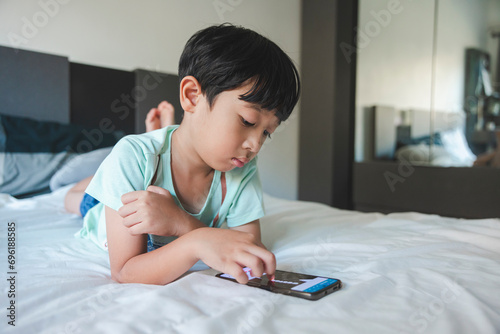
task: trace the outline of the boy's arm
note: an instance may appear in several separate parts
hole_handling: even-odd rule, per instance
[[[105,207],[107,236],[112,279],[122,283],[166,284],[178,278],[200,260],[212,268],[226,273],[236,278],[239,283],[248,283],[248,277],[242,269],[244,267],[251,267],[253,275],[260,276],[265,273],[273,276],[276,266],[274,254],[259,246],[258,241],[252,234],[238,231],[203,227],[189,232],[166,245],[147,254],[146,249],[146,241],[147,235],[131,235],[122,222],[122,217],[113,209]]]
[[[177,246],[174,254],[173,242],[163,247],[161,252],[153,252],[147,253],[147,234],[133,235],[130,232],[122,223],[123,218],[114,210],[106,206],[105,210],[108,247],[110,262],[111,275],[114,280],[121,283],[128,283],[165,284],[174,280],[180,276],[197,262],[190,249],[183,249],[183,242]]]
[[[117,212],[123,219],[122,224],[129,229],[129,233],[134,235],[147,234],[151,234],[165,236],[175,236],[179,237],[197,228],[206,227],[203,223],[178,207],[169,191],[160,187],[150,186],[144,191],[135,191],[124,194],[121,198],[123,205]]]
[[[230,227],[231,230],[235,230],[252,234],[255,238],[256,240],[261,241],[261,235],[260,222],[259,220],[255,220],[251,222],[246,224],[234,227]]]

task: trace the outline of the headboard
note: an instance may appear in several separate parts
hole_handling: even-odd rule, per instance
[[[141,133],[145,131],[144,119],[147,112],[161,101],[166,100],[173,104],[176,110],[176,121],[180,122],[182,114],[178,96],[178,79],[177,75],[142,69],[127,71],[71,62],[67,57],[0,46],[0,113],[10,115],[27,117],[43,121],[54,121],[66,124],[70,123],[97,128],[104,126],[121,130],[128,134],[133,133]]]
[[[17,197],[28,197],[54,189],[55,182],[64,170],[70,169],[70,160],[78,154],[109,148],[124,134],[141,133],[145,132],[144,120],[148,111],[159,104],[162,100],[167,100],[174,105],[176,112],[176,122],[180,123],[182,112],[179,102],[178,76],[145,69],[136,69],[132,71],[121,70],[70,62],[68,57],[16,49],[0,46],[0,192],[7,193]],[[65,178],[64,183],[76,181]],[[85,168],[85,172],[92,173],[90,168]]]

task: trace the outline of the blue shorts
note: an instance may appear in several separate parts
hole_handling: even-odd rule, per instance
[[[99,203],[99,201],[94,198],[86,193],[84,193],[84,195],[80,205],[80,212],[83,218],[87,213],[88,211]]]
[[[93,198],[90,194],[84,193],[84,196],[81,202],[80,207],[80,212],[83,218],[86,215],[89,210],[99,203],[100,203],[97,199]],[[162,246],[155,244],[154,245],[152,238],[148,234],[147,251],[150,252]]]
[[[147,248],[147,252],[150,252],[161,247],[161,245],[158,245],[154,243],[152,238],[151,235],[148,235]]]

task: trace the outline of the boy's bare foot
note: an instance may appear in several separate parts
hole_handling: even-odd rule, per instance
[[[493,152],[480,155],[479,155],[472,165],[476,166],[487,166],[499,168],[500,166],[500,150],[497,150]]]
[[[152,108],[148,113],[146,117],[145,123],[146,127],[146,132],[148,132],[162,128],[171,125],[175,124],[174,114],[175,112],[174,107],[170,103],[166,101],[162,101],[157,108]]]

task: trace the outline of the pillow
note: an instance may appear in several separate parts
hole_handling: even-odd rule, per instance
[[[0,193],[7,193],[19,198],[31,196],[49,191],[49,183],[51,178],[62,165],[75,155],[106,147],[112,146],[125,134],[122,132],[103,133],[99,130],[72,124],[63,124],[55,122],[39,121],[23,117],[11,116],[0,114]]]
[[[6,193],[19,198],[28,197],[38,194],[41,194],[49,191],[48,185],[51,177],[59,167],[69,156],[68,152],[52,153],[24,153],[0,152],[0,193]]]
[[[52,177],[49,184],[51,192],[61,187],[77,182],[95,174],[95,173],[102,162],[112,150],[112,147],[109,147],[74,156],[66,161],[63,165]]]
[[[467,160],[461,159],[448,150],[445,146],[433,146],[431,151],[430,145],[424,144],[419,144],[417,145],[407,145],[397,150],[395,155],[397,160],[408,162],[412,165],[437,166],[446,167],[466,167],[471,165]]]
[[[443,147],[459,162],[461,166],[472,166],[477,157],[473,153],[470,148],[465,137],[465,131],[461,128],[455,128],[441,133],[442,143],[443,141]]]

